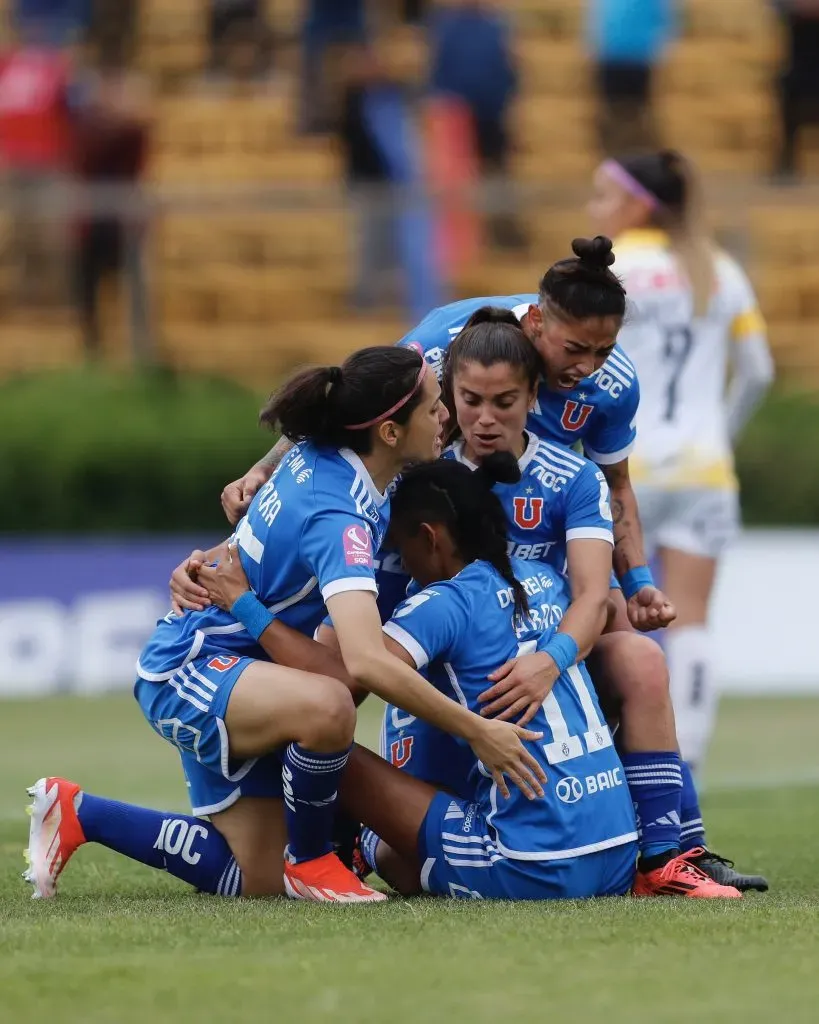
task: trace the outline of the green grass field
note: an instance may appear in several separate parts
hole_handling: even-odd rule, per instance
[[[104,1024],[259,1021],[304,1022],[353,1020],[488,1022],[692,1022],[816,1022],[819,1018],[819,752],[819,700],[725,701],[706,781],[705,811],[712,847],[769,876],[771,893],[723,903],[625,899],[526,905],[397,899],[374,907],[318,907],[280,901],[232,901],[190,894],[183,884],[96,847],[82,849],[66,870],[59,899],[36,903],[20,877],[27,827],[25,786],[43,774],[63,774],[102,794],[161,807],[185,809],[185,791],[173,752],[150,732],[129,697],[70,698],[0,704],[0,1023]],[[362,740],[375,738],[375,706],[362,721]]]

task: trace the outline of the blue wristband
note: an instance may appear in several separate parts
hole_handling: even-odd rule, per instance
[[[646,586],[654,586],[654,583],[651,571],[648,566],[640,566],[628,570],[620,579],[620,583],[622,587],[626,600],[628,600],[641,589]]]
[[[240,596],[232,606],[230,612],[232,616],[244,626],[257,642],[262,634],[273,621],[275,617],[257,597],[253,591],[247,591]]]
[[[578,645],[572,636],[566,633],[556,633],[545,646],[544,651],[551,656],[558,668],[561,675],[576,662],[579,651]]]

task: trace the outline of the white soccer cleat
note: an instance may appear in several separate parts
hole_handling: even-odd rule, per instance
[[[26,791],[33,801],[26,809],[31,818],[28,848],[23,853],[28,866],[21,876],[34,887],[32,898],[37,899],[51,898],[56,895],[58,878],[71,856],[86,840],[76,812],[76,798],[81,791],[77,784],[60,778],[42,778]]]

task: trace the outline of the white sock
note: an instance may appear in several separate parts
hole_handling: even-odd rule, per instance
[[[697,769],[703,762],[715,723],[718,697],[714,686],[710,631],[704,626],[697,625],[669,629],[663,639],[670,675],[670,689],[681,756]]]

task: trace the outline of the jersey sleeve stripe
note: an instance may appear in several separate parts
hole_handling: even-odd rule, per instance
[[[730,334],[734,341],[741,341],[756,334],[766,333],[766,324],[759,309],[755,307],[735,317],[731,324]]]
[[[613,535],[611,531],[600,527],[579,527],[566,530],[566,537],[567,541],[592,539],[605,541],[609,543],[613,546]]]
[[[589,459],[599,465],[614,465],[628,458],[634,447],[634,442],[615,452],[609,453],[599,453],[588,447],[584,449],[586,454]]]
[[[428,655],[418,642],[405,630],[393,621],[388,621],[383,627],[383,632],[391,638],[408,652],[413,659],[418,669],[425,667],[429,661]]]
[[[584,459],[575,453],[567,449],[560,448],[547,442],[541,442],[538,450],[545,453],[551,458],[556,461],[562,461],[578,470],[582,468],[584,464]]]
[[[254,534],[246,517],[240,524],[235,536],[238,544],[255,563],[261,564],[264,551],[264,545]]]
[[[630,388],[632,380],[620,366],[615,362],[611,356],[604,365],[605,372],[607,372],[626,388]]]
[[[337,579],[325,585],[322,589],[321,593],[325,602],[332,597],[341,593],[359,591],[368,591],[377,594],[378,590],[375,580],[369,577],[361,576],[354,576]]]
[[[564,460],[555,458],[547,457],[536,454],[531,461],[544,469],[559,476],[564,474],[573,479],[579,468]]]
[[[635,376],[635,368],[631,362],[620,350],[615,348],[608,358],[607,363],[613,363],[632,381]]]

